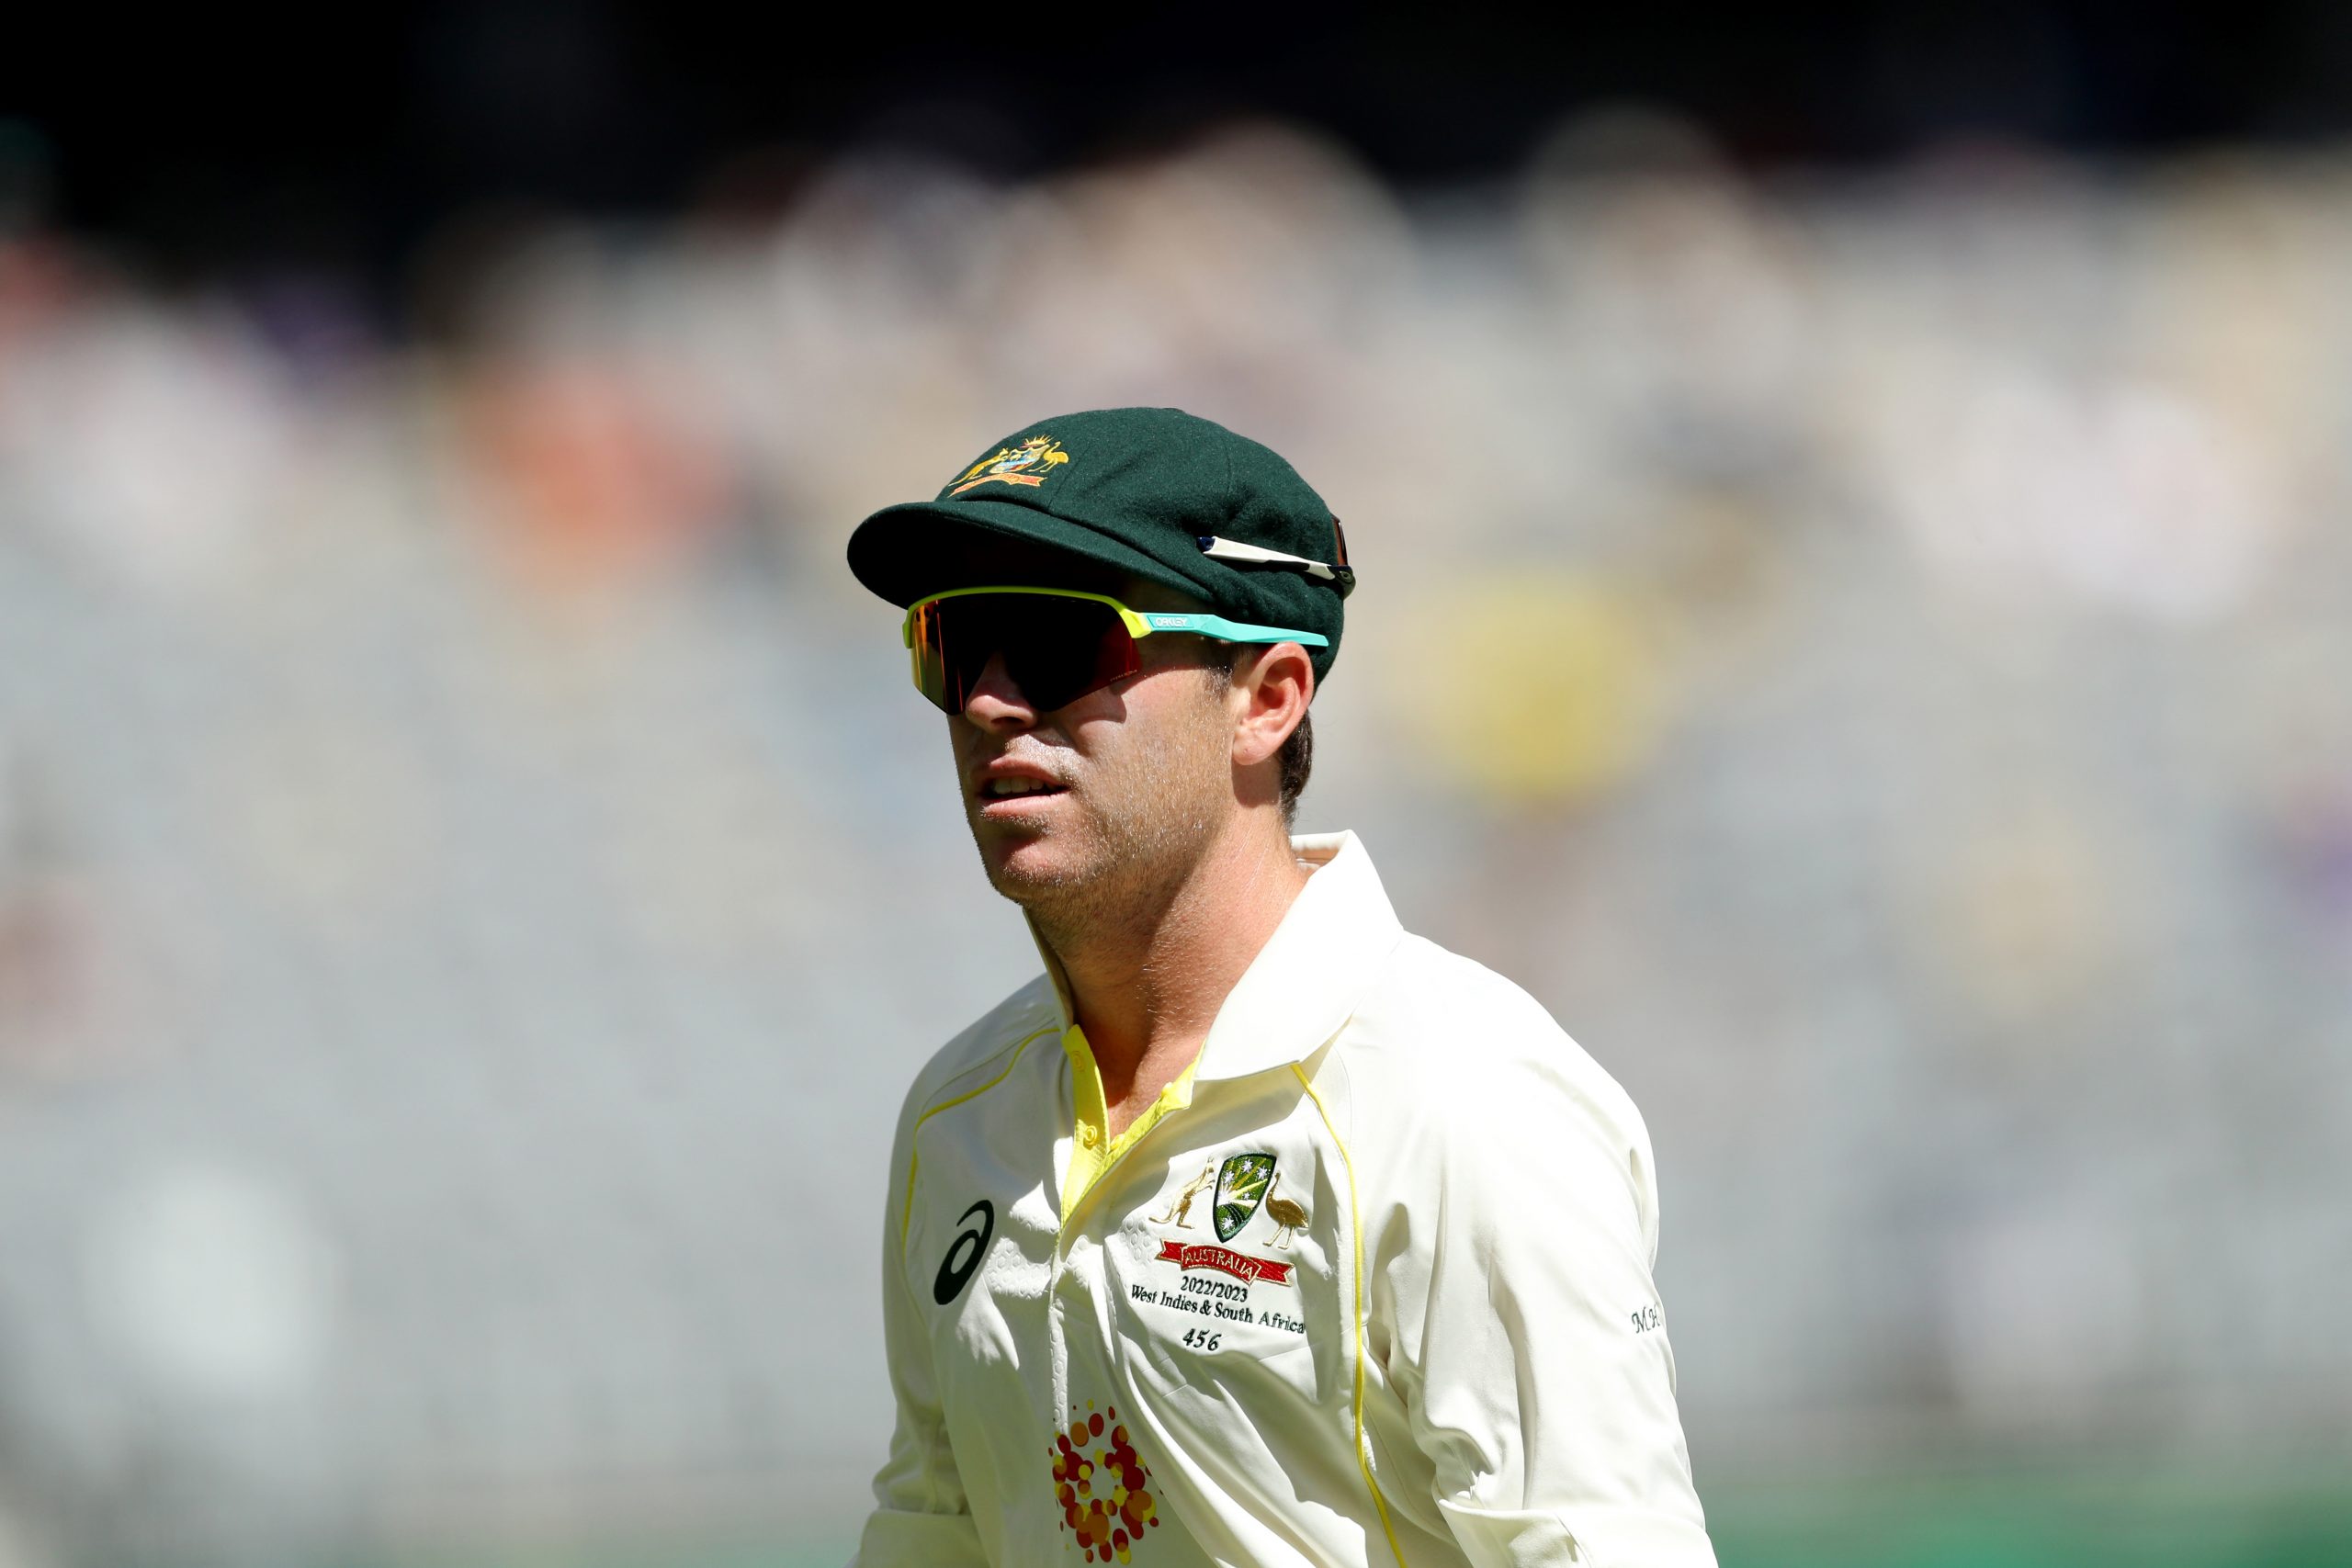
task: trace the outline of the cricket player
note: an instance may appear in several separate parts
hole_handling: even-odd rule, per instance
[[[990,885],[1024,911],[1045,969],[941,1049],[916,1078],[896,1128],[882,1216],[882,1305],[897,1426],[856,1560],[865,1568],[1027,1568],[1054,1563],[1683,1567],[1714,1562],[1679,1422],[1668,1325],[1652,1279],[1659,1215],[1649,1136],[1622,1088],[1513,982],[1403,930],[1354,834],[1289,832],[1308,761],[1308,705],[1337,658],[1353,570],[1330,509],[1274,452],[1173,409],[1107,409],[1043,421],[955,473],[933,500],[885,508],[856,528],[848,558],[858,580],[898,606],[917,690],[944,714],[962,805]]]

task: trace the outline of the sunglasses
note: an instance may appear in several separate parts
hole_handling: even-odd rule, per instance
[[[1051,711],[1142,670],[1138,640],[1158,633],[1187,633],[1232,643],[1267,644],[1290,641],[1315,648],[1329,645],[1320,634],[1238,623],[1206,613],[1139,612],[1107,595],[1067,589],[1021,586],[990,586],[953,590],[919,599],[908,607],[901,637],[910,650],[914,683],[924,697],[950,716],[960,715],[991,657],[1003,655],[1007,674],[1039,711]]]

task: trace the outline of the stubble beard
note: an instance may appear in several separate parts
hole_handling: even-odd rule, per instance
[[[1071,795],[1081,820],[1058,834],[1049,827],[1029,841],[1075,839],[1086,844],[1085,853],[1035,873],[1013,870],[1010,859],[994,865],[983,847],[982,863],[994,890],[1025,908],[1046,941],[1059,952],[1130,930],[1140,936],[1165,911],[1206,853],[1230,807],[1230,776],[1224,735],[1205,725],[1160,737],[1121,766],[1118,777],[1091,781],[1088,793]],[[1105,797],[1125,808],[1114,815],[1102,808]]]

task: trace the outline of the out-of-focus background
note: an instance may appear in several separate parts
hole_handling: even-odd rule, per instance
[[[1130,400],[1182,405],[1272,444],[1335,504],[1361,573],[1300,826],[1360,831],[1408,924],[1524,982],[1636,1097],[1663,1168],[1665,1290],[1695,1472],[1726,1565],[2320,1565],[2352,1551],[2352,31],[2340,6],[1982,6],[1948,14],[1680,6],[1510,26],[1204,5],[1185,14],[738,17],[500,0],[332,23],[103,17],[9,51],[0,98],[0,1566],[14,1568],[368,1568],[839,1562],[890,1424],[876,1313],[877,1209],[897,1099],[929,1051],[1035,968],[1023,927],[977,874],[936,716],[908,689],[893,613],[847,577],[842,541],[868,509],[927,493],[1004,431],[1052,412]]]

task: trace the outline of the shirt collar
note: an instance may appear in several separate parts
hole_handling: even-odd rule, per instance
[[[1239,1077],[1305,1059],[1340,1030],[1405,933],[1365,850],[1352,830],[1291,836],[1293,852],[1316,868],[1276,929],[1222,1004],[1201,1052],[1194,1076],[1198,1081]],[[1030,931],[1054,987],[1065,1030],[1076,1021],[1067,974],[1031,920]]]

